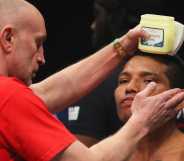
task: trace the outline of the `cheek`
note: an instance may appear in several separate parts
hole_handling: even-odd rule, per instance
[[[122,96],[123,98],[125,91],[124,93],[125,89],[123,86],[118,86],[115,91],[114,94],[117,105],[119,102],[121,98],[122,100]]]
[[[35,66],[35,65],[37,62],[37,53],[34,53],[33,51],[29,53],[29,59],[28,57],[29,65],[30,67]]]
[[[118,117],[122,122],[123,120],[123,122],[128,120],[131,115],[131,111],[130,108],[123,108],[120,102],[123,98],[125,95],[125,88],[124,86],[120,86],[117,88],[116,89],[114,94],[115,96],[116,105]]]
[[[156,95],[160,93],[170,89],[168,86],[160,84],[160,85],[157,86],[152,95]]]
[[[140,87],[139,91],[140,91],[144,90],[149,83],[144,83],[146,82],[142,81],[138,83],[140,84],[139,88]]]
[[[121,88],[117,87],[114,93],[115,98],[117,98],[118,100],[120,93],[120,89]]]

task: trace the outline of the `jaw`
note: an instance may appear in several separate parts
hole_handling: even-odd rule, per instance
[[[130,107],[128,108],[118,108],[117,111],[118,116],[121,121],[124,122],[128,121],[128,120],[132,114],[131,112],[131,108]]]

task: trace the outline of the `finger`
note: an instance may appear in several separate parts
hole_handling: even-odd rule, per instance
[[[165,107],[169,108],[170,107],[172,108],[177,107],[181,102],[182,104],[182,102],[184,99],[184,92],[180,92],[180,93],[175,94],[173,97],[166,102]]]
[[[165,119],[163,123],[164,124],[170,120],[176,117],[177,113],[177,110],[172,110],[174,109],[170,110],[164,118]]]
[[[130,30],[129,31],[126,35],[129,39],[136,39],[140,37],[142,38],[146,38],[145,39],[150,37],[150,35],[143,29],[138,25],[139,26],[137,26],[134,28]]]
[[[139,38],[148,38],[149,36],[147,32],[143,30],[140,26],[136,26],[136,27],[128,31],[128,33],[124,35],[124,36],[119,39],[121,43],[121,45],[123,49],[123,52],[124,50],[126,54],[127,52],[130,56],[131,55],[137,50],[138,42]]]
[[[168,112],[168,118],[171,119],[177,116],[178,111],[176,110],[178,109],[172,109],[172,110]]]
[[[178,93],[182,92],[181,91],[181,89],[177,88],[173,88],[175,89],[171,89],[161,93],[157,95],[159,98],[162,98],[162,101],[167,101],[172,98],[172,97]]]
[[[145,89],[140,92],[139,91],[139,95],[146,97],[152,95],[152,94],[156,88],[156,83],[154,82],[150,82],[146,87]]]
[[[183,101],[178,105],[177,106],[176,108],[179,109],[177,110],[184,108],[184,101]]]

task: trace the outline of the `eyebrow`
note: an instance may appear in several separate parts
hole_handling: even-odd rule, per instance
[[[41,35],[38,35],[36,39],[36,40],[40,41],[45,42],[47,38],[47,35],[45,34]]]
[[[157,77],[160,76],[156,73],[145,71],[143,71],[143,73],[142,71],[140,75],[143,76],[153,76]],[[124,76],[130,76],[130,73],[129,73],[125,71],[126,72],[121,72],[119,75],[119,77]]]

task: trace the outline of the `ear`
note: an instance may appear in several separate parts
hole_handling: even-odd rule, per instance
[[[0,44],[2,48],[6,53],[10,53],[12,51],[14,34],[13,33],[13,28],[9,26],[6,26],[1,30],[0,35]]]

